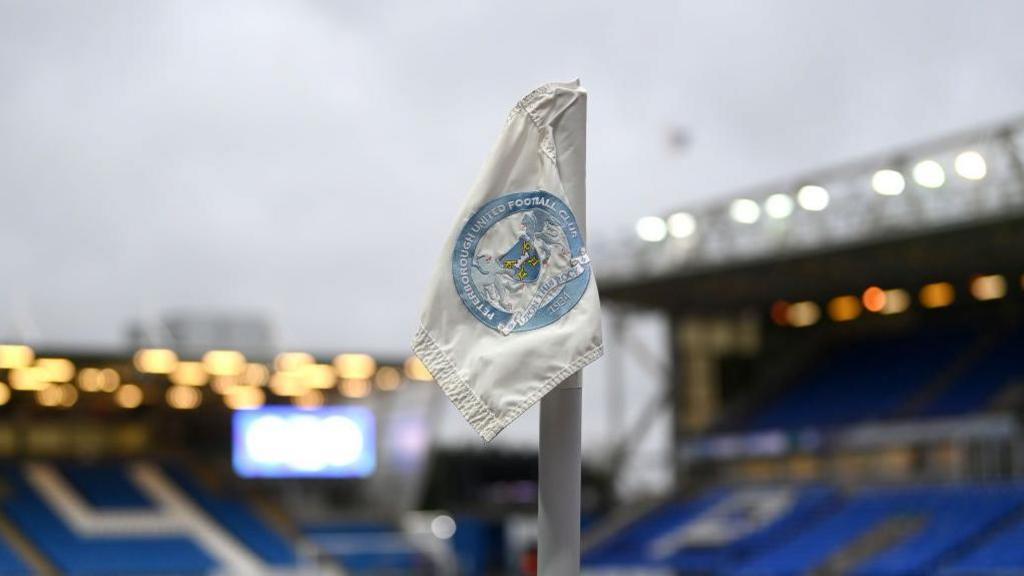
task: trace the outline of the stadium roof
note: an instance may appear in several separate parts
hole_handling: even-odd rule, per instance
[[[637,240],[616,243],[618,250],[596,250],[603,298],[609,300],[679,311],[729,309],[763,304],[778,299],[812,298],[872,286],[912,286],[937,280],[966,281],[975,273],[1024,273],[1024,172],[1020,153],[1024,121],[1016,120],[803,176],[736,195],[731,201],[704,209],[642,219],[637,224]]]

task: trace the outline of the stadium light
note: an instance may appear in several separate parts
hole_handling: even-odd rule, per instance
[[[900,172],[890,169],[876,171],[872,178],[872,187],[877,194],[888,196],[894,196],[899,195],[904,191],[906,184],[904,177]]]
[[[270,379],[269,385],[271,392],[278,396],[285,397],[291,397],[298,396],[307,390],[297,372],[293,371],[280,371],[273,374]]]
[[[63,358],[38,358],[34,365],[40,370],[39,374],[44,381],[56,383],[69,382],[74,379],[76,371],[74,364],[69,359]]]
[[[647,216],[639,219],[636,223],[635,230],[638,237],[645,242],[659,242],[665,239],[668,229],[666,222],[662,218],[655,216]]]
[[[805,327],[813,325],[820,319],[821,312],[819,306],[815,303],[811,301],[805,301],[792,304],[787,309],[786,318],[789,324],[795,327]]]
[[[166,400],[169,406],[175,409],[182,410],[189,410],[197,408],[202,403],[202,397],[201,393],[197,388],[190,386],[175,385],[168,388],[165,395]]]
[[[77,377],[77,382],[80,389],[85,392],[97,392],[101,390],[102,386],[101,379],[102,377],[99,369],[91,367],[87,367],[80,370]]]
[[[742,224],[751,224],[755,223],[759,220],[761,211],[758,203],[753,200],[745,198],[741,198],[732,201],[729,207],[729,215],[735,221]]]
[[[265,394],[262,388],[246,386],[237,386],[224,396],[223,400],[225,404],[229,409],[236,410],[248,410],[260,408],[265,404]]]
[[[245,356],[241,352],[230,350],[212,350],[205,353],[202,359],[203,366],[207,373],[214,376],[234,376],[241,375],[244,371],[247,364]]]
[[[11,388],[18,391],[38,391],[48,387],[50,383],[46,380],[46,374],[41,371],[38,367],[25,367],[11,370],[9,374],[9,380]]]
[[[938,282],[926,285],[921,288],[919,294],[919,299],[922,305],[927,308],[932,309],[944,307],[951,305],[955,299],[955,290],[951,283],[945,282]]]
[[[945,171],[939,163],[930,159],[918,162],[913,169],[913,177],[916,183],[923,187],[931,189],[937,189],[944,185],[946,180]]]
[[[383,366],[377,370],[374,381],[378,388],[383,391],[392,391],[396,389],[400,386],[402,379],[401,371],[391,366]]]
[[[100,390],[104,392],[113,392],[120,386],[121,380],[119,372],[117,370],[108,367],[100,370],[99,379]]]
[[[794,207],[794,203],[789,195],[781,193],[776,193],[768,197],[764,204],[764,210],[767,215],[774,219],[784,219],[788,217],[792,214]]]
[[[859,317],[862,310],[860,301],[856,296],[850,295],[846,295],[836,297],[830,300],[827,307],[828,314],[833,321],[840,322],[850,321]]]
[[[120,407],[126,409],[134,409],[141,405],[144,396],[140,387],[134,384],[127,383],[118,388],[114,395],[114,401]]]
[[[880,288],[876,286],[871,286],[864,291],[861,298],[864,308],[871,312],[881,312],[886,304],[886,293]]]
[[[0,382],[0,406],[5,405],[10,400],[11,394],[11,390],[6,383]]]
[[[158,349],[141,349],[136,352],[133,358],[133,364],[140,373],[159,374],[168,374],[172,372],[177,365],[178,361],[177,355],[174,351],[169,349],[160,348]]]
[[[48,384],[36,392],[36,401],[40,406],[49,407],[57,407],[61,402],[62,396],[63,394],[60,385],[54,384]]]
[[[805,210],[814,212],[826,209],[830,202],[830,195],[827,189],[821,186],[815,185],[805,185],[799,189],[797,196],[797,200],[800,206]]]
[[[775,324],[781,326],[788,326],[787,312],[790,305],[787,301],[779,300],[773,303],[770,310],[770,317]]]
[[[890,289],[884,291],[885,299],[885,303],[880,312],[885,315],[890,315],[902,313],[908,309],[910,305],[910,297],[907,291],[902,289]]]
[[[312,364],[301,367],[298,371],[299,376],[306,387],[316,389],[328,389],[334,386],[336,377],[334,368],[326,364]]]
[[[695,233],[697,225],[696,220],[692,214],[685,212],[678,212],[669,216],[666,222],[667,224],[668,233],[674,238],[679,239],[683,239],[691,236]]]
[[[1007,288],[1005,278],[1001,275],[982,275],[973,278],[970,285],[970,290],[973,296],[980,301],[985,301],[999,299],[1005,296]]]
[[[274,366],[276,370],[281,371],[297,370],[302,366],[315,363],[315,359],[311,354],[303,352],[282,352],[275,357]]]
[[[441,540],[449,540],[454,536],[457,530],[457,525],[453,518],[448,515],[442,514],[433,518],[430,523],[430,529],[432,534],[437,538]]]
[[[987,163],[983,156],[979,153],[973,150],[967,150],[962,152],[955,158],[954,167],[957,173],[965,179],[975,181],[984,179],[987,174]]]
[[[344,397],[357,399],[367,397],[371,391],[370,381],[361,379],[346,379],[341,382],[339,386],[339,391]]]
[[[192,361],[183,361],[178,364],[174,371],[170,374],[169,378],[172,383],[176,385],[187,386],[203,386],[208,382],[209,376],[201,363]]]
[[[34,351],[29,346],[23,345],[0,345],[0,369],[12,369],[23,368],[31,366],[35,358]]]
[[[324,396],[322,392],[318,390],[312,389],[292,398],[292,402],[296,407],[306,409],[312,409],[321,407],[324,403]]]
[[[377,368],[376,360],[371,356],[367,354],[350,354],[341,354],[335,357],[333,362],[334,368],[338,376],[343,379],[368,379],[372,378]]]
[[[233,390],[241,385],[241,378],[238,376],[214,376],[211,383],[211,389],[217,394],[222,396],[228,394]]]
[[[415,356],[410,356],[406,361],[404,365],[404,373],[408,379],[421,381],[430,381],[434,379],[431,374],[419,359]]]
[[[249,363],[246,368],[241,380],[244,385],[254,387],[261,387],[267,384],[270,375],[267,366],[261,363]]]
[[[69,383],[66,383],[59,385],[60,395],[59,406],[63,408],[70,408],[74,406],[78,399],[78,392],[75,386]]]

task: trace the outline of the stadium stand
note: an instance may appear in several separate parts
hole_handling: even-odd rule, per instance
[[[792,501],[751,530],[752,506],[721,508],[722,504],[739,495],[778,495],[778,487],[761,492],[748,489],[715,489],[689,502],[667,504],[627,526],[588,552],[584,564],[591,568],[663,568],[686,574],[734,574],[740,576],[792,576],[814,572],[854,574],[860,576],[893,576],[934,573],[944,568],[949,574],[992,574],[1024,571],[1024,552],[1020,544],[1024,535],[1024,522],[1019,515],[1024,505],[1024,485],[969,485],[865,488],[840,498],[836,490],[818,486],[792,489]],[[658,555],[659,544],[670,534],[687,536],[675,539],[676,552]]]
[[[1016,381],[1024,381],[1024,357],[1018,352],[1024,348],[1024,327],[1019,327],[1001,338],[981,357],[976,360],[969,370],[964,371],[948,388],[924,409],[924,413],[930,415],[947,415],[986,409],[1004,387]]]
[[[356,576],[365,575],[383,576],[415,574],[426,566],[423,558],[419,551],[415,549],[397,527],[379,523],[353,522],[321,524],[308,526],[303,529],[304,536],[324,553],[341,565],[351,574]]]
[[[972,341],[972,334],[965,331],[949,330],[940,332],[922,331],[905,336],[868,339],[845,346],[823,356],[805,377],[792,386],[775,401],[754,416],[749,427],[753,429],[783,428],[788,429],[817,426],[838,426],[864,420],[895,416],[913,397],[914,393],[940,375]]]
[[[801,525],[825,511],[835,499],[835,491],[820,485],[800,488],[764,487],[749,489],[726,488],[713,490],[692,501],[667,504],[637,520],[615,535],[592,548],[584,557],[584,563],[591,567],[660,567],[692,572],[727,572],[742,560],[771,546],[794,533]]]
[[[141,491],[131,477],[126,462],[93,465],[65,464],[51,467],[91,512],[81,513],[75,519],[74,504],[64,503],[54,509],[54,495],[42,495],[38,479],[34,484],[28,467],[4,466],[0,472],[5,489],[0,507],[11,523],[55,570],[69,575],[156,574],[207,574],[223,568],[194,535],[185,535],[161,528],[161,515],[180,513],[162,508]],[[213,519],[270,569],[283,573],[297,565],[297,557],[289,542],[263,523],[240,498],[213,493],[182,467],[171,465],[161,469],[187,496],[191,502]],[[0,574],[25,574],[33,572],[12,551],[0,543]],[[90,530],[83,534],[80,525],[84,522]]]
[[[6,541],[0,540],[0,576],[27,576],[32,573],[29,568],[9,545]]]
[[[184,467],[172,465],[164,466],[166,473],[188,493],[209,514],[263,560],[267,565],[288,567],[297,565],[297,557],[292,547],[282,536],[278,534],[257,517],[246,503],[237,497],[222,492],[215,493],[206,487],[200,485],[194,476],[188,473]]]
[[[1000,530],[996,530],[989,538],[982,541],[982,543],[941,571],[941,574],[949,576],[966,576],[984,574],[1018,574],[1024,571],[1024,518],[1019,516],[1007,526]]]
[[[73,575],[128,574],[203,574],[215,568],[217,564],[193,542],[187,538],[146,536],[130,537],[89,538],[79,536],[44,502],[40,496],[26,481],[21,471],[9,468],[3,471],[3,478],[8,489],[3,504],[3,510],[27,538],[64,574]]]

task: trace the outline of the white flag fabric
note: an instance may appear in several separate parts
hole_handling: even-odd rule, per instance
[[[505,427],[565,379],[602,355],[599,297],[584,240],[585,220],[586,91],[577,82],[545,84],[515,104],[496,146],[472,190],[439,259],[412,348],[459,411],[487,442]]]

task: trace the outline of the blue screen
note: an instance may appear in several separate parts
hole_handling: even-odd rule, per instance
[[[236,411],[233,416],[233,467],[239,476],[253,478],[354,478],[372,476],[376,466],[376,431],[374,414],[370,409],[357,406],[331,407],[312,409],[273,406],[255,410]]]

